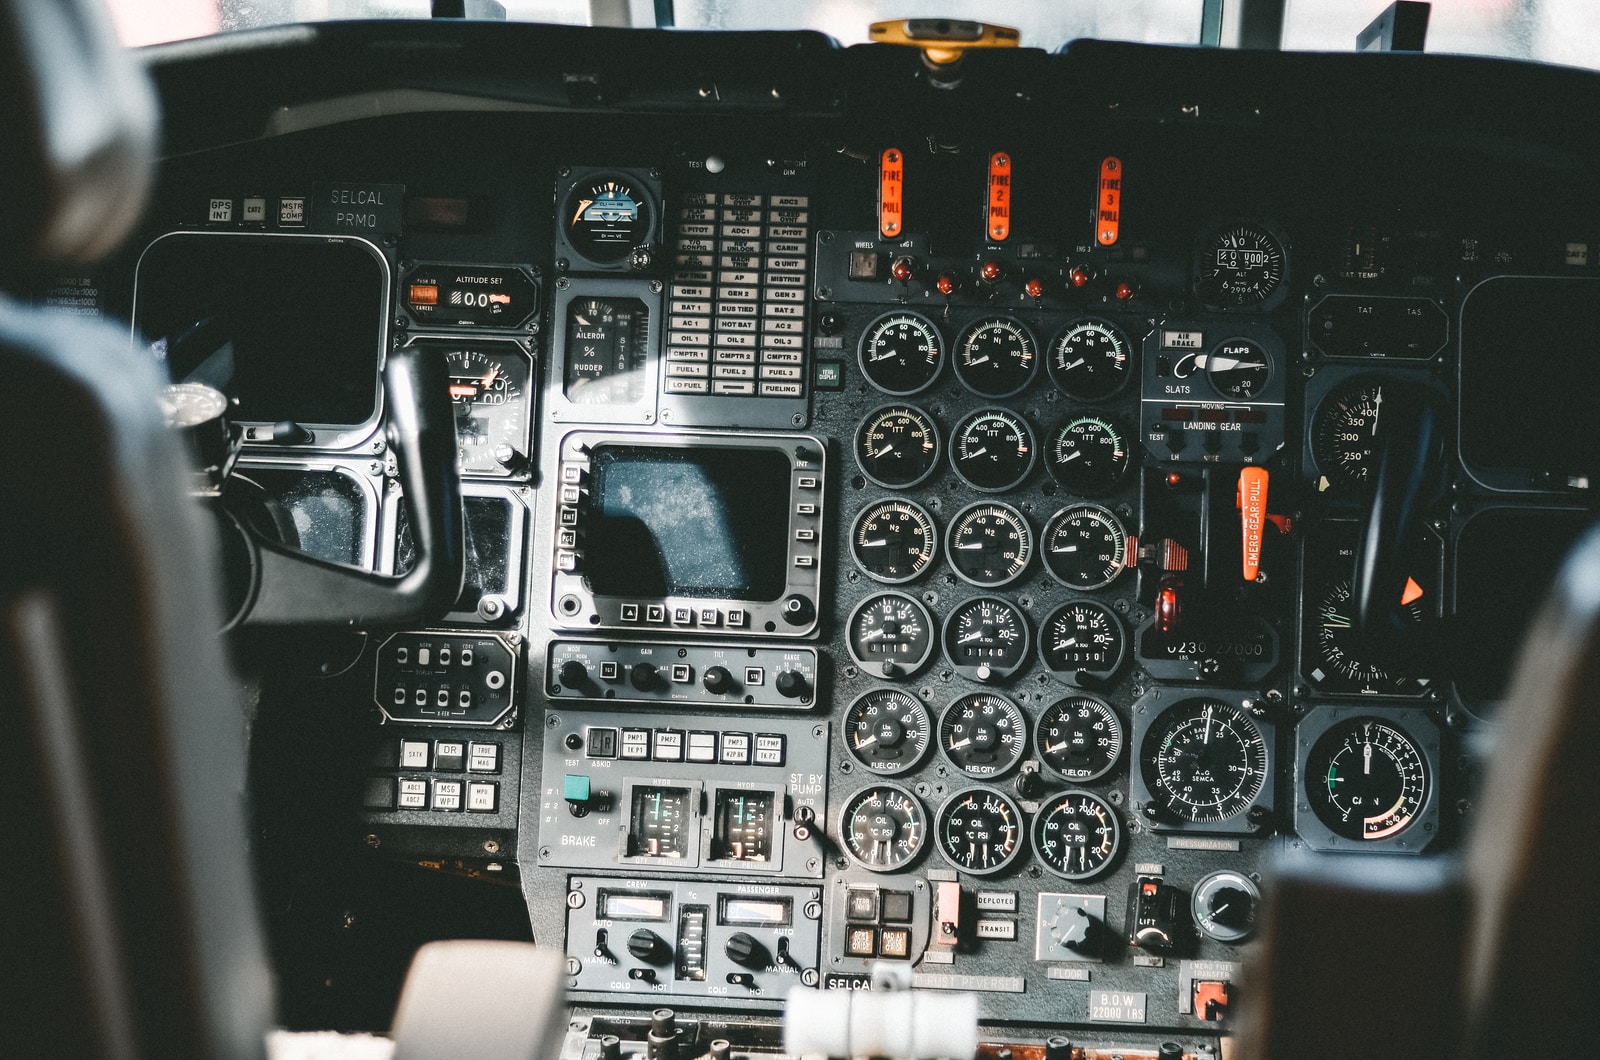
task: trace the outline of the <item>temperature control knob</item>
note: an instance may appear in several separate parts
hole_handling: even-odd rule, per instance
[[[771,957],[765,946],[758,940],[747,932],[737,932],[728,939],[724,947],[725,953],[729,960],[746,968],[758,971],[765,970],[771,966]]]
[[[668,963],[671,958],[671,949],[662,937],[650,929],[641,928],[634,931],[628,938],[627,949],[631,957],[649,964],[660,965]]]

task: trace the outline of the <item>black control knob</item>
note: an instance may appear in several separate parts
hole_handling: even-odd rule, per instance
[[[786,698],[798,698],[806,694],[809,689],[808,683],[804,674],[794,670],[785,670],[778,673],[775,680],[775,687],[780,694]]]
[[[659,1008],[652,1011],[650,1028],[646,1040],[646,1060],[674,1060],[677,1056],[677,1032],[675,1024],[675,1014],[671,1008]]]
[[[1072,1060],[1072,1044],[1070,1039],[1060,1036],[1052,1036],[1045,1041],[1043,1060]]]
[[[561,664],[558,671],[558,677],[560,684],[570,689],[579,689],[588,681],[588,669],[580,660],[570,659]]]
[[[715,1039],[710,1043],[709,1060],[732,1060],[731,1043],[725,1039]]]
[[[1183,1048],[1179,1043],[1168,1041],[1160,1044],[1157,1054],[1158,1060],[1180,1060],[1184,1055]]]
[[[1101,920],[1084,908],[1078,907],[1063,927],[1060,939],[1063,945],[1074,952],[1084,956],[1097,956],[1102,949],[1103,925]]]
[[[600,1060],[622,1060],[620,1038],[615,1035],[605,1035],[600,1040]]]
[[[1232,928],[1241,929],[1250,926],[1253,922],[1253,909],[1254,901],[1251,895],[1241,889],[1228,886],[1222,886],[1213,891],[1207,898],[1208,911],[1213,922]]]
[[[702,684],[707,692],[718,695],[734,690],[735,685],[733,675],[723,666],[711,666],[706,669],[702,677]]]
[[[655,688],[659,681],[659,675],[658,668],[651,663],[639,662],[630,667],[629,680],[633,688],[641,692],[649,691]]]
[[[1013,784],[1019,796],[1026,799],[1032,799],[1037,797],[1044,791],[1044,785],[1037,770],[1025,768],[1018,776]]]
[[[809,598],[800,594],[793,594],[785,598],[782,605],[782,614],[785,621],[792,625],[804,625],[814,620],[816,613],[815,606]]]
[[[733,962],[746,968],[758,971],[771,967],[771,956],[765,946],[753,936],[745,932],[737,932],[728,939],[724,947],[725,954]]]
[[[665,964],[671,959],[671,949],[662,937],[650,929],[641,928],[634,931],[629,937],[627,943],[627,950],[632,957],[645,963],[658,965]]]

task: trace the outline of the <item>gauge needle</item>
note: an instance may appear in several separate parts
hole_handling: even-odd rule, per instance
[[[1196,358],[1195,362],[1197,367],[1223,371],[1228,371],[1242,368],[1247,369],[1258,369],[1267,367],[1264,362],[1247,362],[1237,358],[1224,355],[1215,355],[1210,357],[1201,356]]]
[[[1075,545],[1057,546],[1053,546],[1051,551],[1057,553],[1065,553],[1076,552],[1079,546]]]
[[[867,748],[875,744],[878,738],[876,733],[866,738],[858,741],[856,745],[857,749],[862,749]]]
[[[1071,461],[1078,459],[1082,456],[1082,450],[1075,450],[1070,453],[1058,461],[1058,464],[1065,464]]]
[[[1058,649],[1071,647],[1077,645],[1078,641],[1075,635],[1064,640],[1058,641],[1056,645]]]
[[[985,547],[984,543],[979,542],[964,544],[957,544],[952,547],[958,550],[979,550]]]
[[[966,738],[956,743],[949,745],[948,750],[953,751],[961,749],[970,745],[972,741],[971,738]]]
[[[978,630],[958,639],[958,644],[965,644],[983,638],[984,634],[984,630]]]
[[[1086,359],[1081,357],[1077,360],[1062,366],[1060,370],[1065,371],[1070,371],[1085,364]]]
[[[894,357],[897,353],[893,348],[889,348],[882,353],[872,357],[871,360],[875,362]]]
[[[1213,708],[1208,705],[1205,711],[1205,727],[1203,739],[1203,743],[1208,745],[1210,741],[1213,718]]]
[[[1363,775],[1370,775],[1372,770],[1372,764],[1373,748],[1371,743],[1368,742],[1363,745]]]
[[[973,366],[989,362],[989,358],[987,355],[970,361],[968,363]]]
[[[486,388],[491,387],[498,377],[500,372],[500,366],[495,366],[478,381],[479,386]]]
[[[889,543],[887,538],[880,538],[861,542],[862,547],[886,547]]]
[[[966,459],[974,459],[982,455],[986,455],[988,451],[986,447],[980,447],[980,448],[964,455]]]
[[[894,447],[893,442],[885,445],[882,449],[872,452],[871,455],[875,459],[883,456],[894,451]]]
[[[1375,391],[1374,396],[1372,422],[1372,436],[1376,436],[1378,425],[1379,416],[1381,409],[1382,392],[1381,387]]]

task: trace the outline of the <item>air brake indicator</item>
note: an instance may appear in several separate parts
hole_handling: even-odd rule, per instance
[[[1012,165],[1010,155],[1004,152],[996,152],[990,157],[988,175],[987,231],[990,241],[1004,241],[1009,237],[1011,218]]]
[[[890,147],[881,155],[878,210],[880,233],[884,239],[895,239],[901,236],[903,228],[903,195],[904,163],[903,154],[899,149]]]
[[[1120,203],[1123,172],[1120,159],[1114,156],[1108,156],[1101,162],[1097,216],[1097,241],[1099,245],[1108,247],[1117,244],[1120,233]]]

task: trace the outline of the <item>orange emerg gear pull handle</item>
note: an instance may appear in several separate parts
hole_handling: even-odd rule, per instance
[[[1264,525],[1267,519],[1267,508],[1269,473],[1262,467],[1248,466],[1241,470],[1238,486],[1237,504],[1241,512],[1243,575],[1245,581],[1254,582],[1259,575]]]

